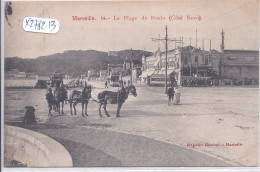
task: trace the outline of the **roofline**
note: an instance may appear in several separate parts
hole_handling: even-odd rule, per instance
[[[228,49],[224,50],[224,53],[227,52],[242,52],[240,51],[246,52],[255,53],[259,53],[259,50],[249,50],[237,49],[239,50],[233,49]]]

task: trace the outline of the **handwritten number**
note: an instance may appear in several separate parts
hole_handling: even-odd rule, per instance
[[[56,20],[45,19],[31,18],[26,18],[26,20],[24,22],[24,26],[25,28],[29,27],[29,30],[32,31],[40,32],[42,31],[50,33],[54,31],[56,28],[57,26],[58,28]]]
[[[35,30],[37,30],[37,20],[35,20]]]
[[[41,25],[42,21],[40,20],[39,19],[39,23],[37,27],[38,30],[41,30]]]
[[[44,30],[43,26],[45,25],[45,21],[42,21],[42,25],[41,29]]]
[[[49,23],[49,27],[50,26],[54,28],[49,32],[51,32],[56,28],[55,21],[50,21]]]
[[[34,27],[33,26],[33,20],[31,20],[30,28]]]

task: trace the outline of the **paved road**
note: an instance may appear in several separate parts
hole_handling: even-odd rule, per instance
[[[64,109],[65,115],[59,115],[54,112],[52,117],[47,116],[48,111],[47,104],[44,96],[46,90],[9,90],[5,92],[5,121],[21,121],[24,114],[24,106],[29,105],[34,105],[36,109],[36,115],[38,123],[36,130],[52,137],[61,142],[72,154],[76,166],[109,166],[110,162],[114,167],[117,160],[116,166],[137,166],[140,164],[144,166],[158,165],[163,166],[185,166],[189,165],[194,166],[213,166],[214,164],[212,159],[201,160],[197,158],[205,156],[196,152],[194,156],[190,153],[182,154],[185,150],[189,152],[194,152],[186,147],[182,148],[174,146],[175,144],[184,146],[188,143],[196,144],[197,143],[220,143],[224,144],[227,142],[235,143],[239,142],[243,143],[243,147],[229,147],[225,146],[217,147],[197,147],[197,150],[220,158],[224,161],[234,163],[238,166],[247,165],[258,165],[258,108],[258,88],[229,87],[191,88],[182,88],[181,105],[171,106],[167,106],[167,99],[163,87],[147,87],[140,85],[137,88],[138,97],[130,96],[121,109],[121,118],[115,118],[116,109],[116,105],[108,105],[107,109],[112,117],[107,118],[102,110],[104,118],[100,118],[98,114],[98,103],[90,101],[88,107],[88,112],[89,116],[85,118],[81,118],[81,104],[77,105],[78,115],[72,117],[69,113],[69,104],[65,105]],[[158,144],[152,150],[145,146],[145,140],[136,146],[135,140],[144,140],[149,138],[156,139],[148,142]],[[104,89],[97,86],[93,91],[93,97]],[[98,162],[95,158],[100,156],[111,160]],[[145,163],[136,157],[142,158],[149,157],[149,161]],[[128,160],[125,156],[132,155],[136,161]],[[132,140],[131,144],[121,141],[121,137],[127,140]],[[97,156],[89,156],[83,152],[91,152]],[[109,148],[105,147],[113,143],[116,149]],[[216,166],[222,165],[220,161],[215,161]],[[97,146],[104,141],[107,145],[101,146]],[[158,152],[159,156],[153,152],[159,150],[167,150]],[[115,144],[114,140],[108,139],[118,137]],[[50,124],[50,128],[43,126],[44,122],[46,125]],[[144,149],[146,153],[137,153]],[[116,91],[118,88],[108,88]],[[120,133],[127,133],[132,135],[118,134]],[[80,151],[84,148],[89,148],[85,151]],[[60,128],[65,126],[64,132]],[[132,150],[125,153],[125,149]],[[88,163],[82,162],[85,158]],[[92,128],[98,128],[103,130],[97,130]],[[110,137],[104,140],[108,134]],[[171,153],[168,149],[173,151],[172,156]],[[91,133],[95,133],[92,137]],[[164,152],[168,152],[167,156]]]
[[[174,167],[183,166],[231,166],[231,165],[219,160],[193,150],[147,138],[145,137],[121,133],[99,129],[90,128],[86,126],[65,126],[41,124],[34,126],[24,126],[18,123],[9,123],[9,124],[27,128],[49,136],[62,144],[71,154],[73,161],[74,167],[113,167],[148,166]]]

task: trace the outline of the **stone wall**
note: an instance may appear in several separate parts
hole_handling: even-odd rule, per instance
[[[28,166],[26,167],[72,167],[73,165],[71,157],[67,150],[59,143],[49,137],[39,133],[29,130],[13,126],[5,125],[4,128],[4,148],[5,154],[8,158],[19,161]]]

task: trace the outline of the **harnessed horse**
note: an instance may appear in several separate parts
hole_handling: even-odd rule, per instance
[[[101,107],[103,104],[103,108],[108,118],[109,117],[110,117],[106,109],[107,104],[118,104],[116,117],[120,117],[120,110],[123,104],[126,100],[127,99],[129,94],[131,94],[135,96],[135,97],[137,96],[136,89],[133,85],[131,85],[117,92],[108,91],[104,91],[98,94],[99,103],[99,116],[102,117],[101,111]]]
[[[68,102],[69,100],[70,106],[70,112],[72,116],[73,114],[72,109],[72,105],[73,103],[74,112],[75,116],[77,114],[76,109],[76,105],[81,102],[82,104],[82,115],[83,117],[88,116],[87,111],[87,107],[89,100],[91,97],[91,86],[87,86],[86,83],[82,91],[76,90],[72,90],[74,91],[70,92]],[[84,111],[85,108],[85,113],[83,113]]]
[[[60,104],[61,102],[62,104],[62,111],[61,113],[64,114],[63,109],[65,100],[67,100],[67,91],[63,85],[60,87],[56,87],[54,91],[54,106],[55,110],[59,112],[60,115]]]

